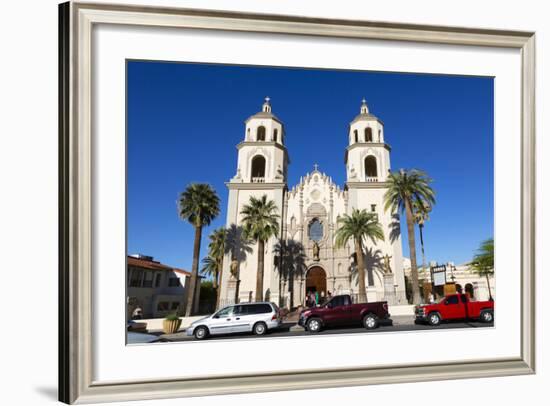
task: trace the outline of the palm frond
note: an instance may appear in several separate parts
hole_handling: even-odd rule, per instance
[[[220,211],[220,200],[215,190],[210,185],[206,184],[192,183],[180,194],[178,201],[178,213],[181,218],[187,221],[196,227],[200,227],[209,225],[213,219],[219,215]]]

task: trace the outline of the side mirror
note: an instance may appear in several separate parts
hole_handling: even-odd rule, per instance
[[[331,303],[327,303],[326,307],[331,309],[332,307],[333,309],[333,304]]]
[[[216,313],[213,317],[214,319],[218,319],[219,317]]]

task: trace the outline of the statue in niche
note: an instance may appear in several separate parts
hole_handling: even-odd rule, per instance
[[[393,273],[392,272],[390,264],[390,259],[393,257],[386,254],[384,257],[384,273],[389,274]]]
[[[236,278],[234,279],[238,279],[238,272],[239,262],[234,258],[233,258],[230,265],[230,269],[231,275],[232,275]]]
[[[312,248],[313,254],[313,258],[315,261],[319,261],[320,248],[317,242],[315,240],[313,243],[313,250]]]
[[[282,179],[283,175],[283,173],[280,165],[277,165],[276,174],[276,179]]]

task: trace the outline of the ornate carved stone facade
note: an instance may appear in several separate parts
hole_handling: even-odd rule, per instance
[[[374,244],[367,240],[364,254],[368,300],[387,300],[391,303],[406,303],[399,217],[383,210],[383,197],[387,187],[385,180],[390,167],[390,147],[385,143],[382,122],[369,112],[365,101],[361,104],[360,114],[350,123],[348,136],[349,144],[346,150],[346,163],[347,182],[343,188],[334,183],[331,177],[324,173],[315,164],[313,171],[300,178],[300,182],[291,188],[287,187],[288,154],[284,143],[285,135],[283,123],[273,113],[267,97],[261,111],[246,120],[245,140],[238,145],[238,159],[236,175],[227,184],[229,191],[227,227],[235,230],[240,227],[240,211],[252,196],[259,197],[265,194],[277,204],[280,217],[280,235],[265,244],[264,298],[291,307],[303,304],[307,291],[315,291],[321,298],[330,294],[348,293],[357,294],[357,276],[352,242],[343,248],[336,248],[334,242],[339,216],[350,213],[355,208],[375,212],[384,230],[385,239]],[[255,295],[257,264],[257,244],[248,244],[247,249],[238,248],[240,254],[228,253],[224,262],[224,274],[222,280],[222,303],[252,300]],[[385,273],[386,264],[391,269],[392,273]]]

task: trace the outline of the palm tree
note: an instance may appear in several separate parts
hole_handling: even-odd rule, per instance
[[[279,233],[279,216],[276,212],[278,210],[274,200],[268,200],[265,194],[261,198],[251,197],[248,204],[244,206],[241,211],[244,233],[245,237],[257,241],[258,247],[257,277],[255,301],[263,301],[264,254],[265,242]]]
[[[292,306],[294,298],[294,281],[297,276],[301,276],[305,273],[306,267],[306,257],[303,245],[295,240],[291,239],[289,240],[281,240],[275,245],[273,250],[275,255],[274,262],[275,267],[278,271],[280,281],[288,282],[288,286],[290,295],[290,305]],[[285,290],[283,285],[283,289],[280,289],[281,293]]]
[[[181,219],[187,220],[195,229],[192,269],[189,286],[186,310],[186,317],[190,316],[193,311],[195,297],[195,293],[198,276],[199,266],[200,249],[202,234],[202,228],[209,225],[214,218],[220,213],[220,200],[214,189],[209,184],[190,184],[180,195],[178,202],[178,213]]]
[[[220,227],[212,232],[209,236],[210,241],[209,246],[209,252],[207,257],[202,260],[204,265],[201,270],[202,272],[213,276],[213,288],[216,293],[216,309],[218,308],[220,295],[220,288],[222,280],[222,275],[223,261],[225,253],[225,247],[227,235],[227,231],[224,227]]]
[[[485,276],[487,283],[489,296],[489,300],[493,301],[489,280],[489,276],[494,274],[494,239],[490,238],[482,242],[479,248],[470,265],[476,272],[480,276]]]
[[[413,303],[421,303],[420,294],[418,284],[418,271],[417,267],[414,225],[413,205],[415,201],[420,202],[425,202],[433,206],[435,203],[435,194],[433,190],[429,185],[432,181],[424,172],[414,169],[406,171],[402,169],[398,172],[390,173],[387,180],[389,187],[385,194],[385,210],[391,209],[394,212],[401,212],[405,211],[406,217],[411,265]]]
[[[357,271],[359,286],[359,302],[366,302],[365,272],[363,246],[363,240],[370,239],[375,245],[377,240],[384,240],[384,235],[382,227],[378,221],[377,214],[363,210],[353,209],[351,215],[346,214],[338,218],[339,227],[335,235],[335,242],[337,249],[347,245],[350,239],[354,240],[356,259],[357,257]]]
[[[212,276],[212,287],[216,295],[218,290],[218,263],[216,259],[209,254],[201,260],[202,266],[200,270],[200,274],[207,276]]]
[[[240,263],[247,259],[247,255],[253,252],[250,241],[246,238],[245,239],[243,228],[234,224],[231,224],[227,231],[227,234],[225,248],[225,254],[230,254],[230,258],[231,262],[230,267],[230,272],[236,282],[234,301],[234,303],[239,303]]]
[[[423,234],[423,229],[425,224],[429,219],[429,214],[431,210],[431,206],[427,203],[423,201],[419,201],[415,200],[413,203],[413,214],[415,223],[419,226],[420,239],[421,243],[422,261],[422,269],[425,274],[426,270],[426,267],[424,245]]]

